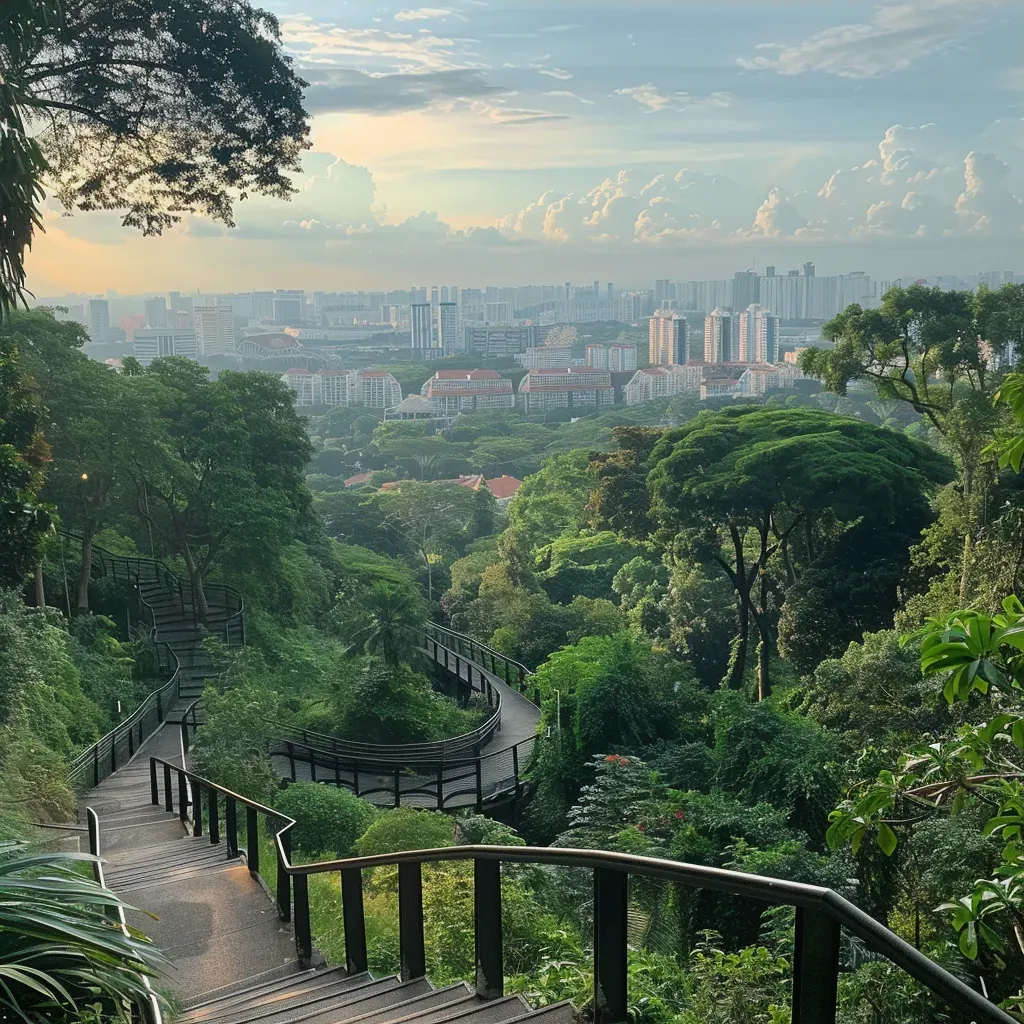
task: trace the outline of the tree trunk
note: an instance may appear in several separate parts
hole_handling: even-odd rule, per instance
[[[427,573],[428,593],[428,602],[432,605],[432,568],[429,556],[425,549],[421,548],[421,553],[423,557]]]
[[[961,567],[961,571],[959,591],[959,603],[962,608],[968,604],[968,584],[969,574],[973,558],[973,527],[974,511],[973,507],[974,479],[973,469],[966,468],[964,472],[964,498],[967,526],[965,533]]]
[[[757,649],[758,662],[757,673],[757,696],[759,702],[764,700],[771,694],[770,669],[770,656],[771,644],[770,631],[758,621],[758,628],[760,638]]]
[[[35,565],[34,580],[35,606],[42,608],[46,608],[45,591],[42,560]]]
[[[749,601],[740,593],[739,626],[738,639],[734,647],[733,653],[730,661],[727,685],[729,689],[738,689],[742,687],[749,644],[750,620],[750,614]]]
[[[76,596],[75,615],[89,614],[89,586],[91,578],[93,535],[93,530],[91,526],[87,526],[83,532],[81,565],[76,585]]]
[[[202,575],[187,544],[182,547],[188,573],[192,597],[192,602],[195,619],[199,624],[206,625],[209,618],[209,610],[205,594]]]

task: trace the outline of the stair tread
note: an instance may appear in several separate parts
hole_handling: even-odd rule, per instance
[[[298,1000],[301,1002],[343,992],[347,989],[358,990],[374,980],[366,973],[350,975],[341,968],[332,968],[327,970],[309,971],[289,977],[276,979],[243,991],[213,999],[189,1007],[179,1020],[184,1024],[225,1019],[229,1016]]]
[[[194,1009],[224,1000],[228,1000],[237,995],[253,990],[258,990],[278,984],[289,984],[293,980],[300,977],[313,976],[318,972],[311,968],[301,968],[295,960],[289,963],[202,993],[183,1003],[183,1013],[185,1014]]]

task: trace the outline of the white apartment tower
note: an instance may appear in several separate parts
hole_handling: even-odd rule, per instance
[[[753,363],[775,364],[778,360],[781,320],[762,305],[752,304],[740,314],[738,334],[738,361]]]
[[[418,302],[410,304],[411,348],[416,351],[428,350],[434,348],[434,326],[431,303]]]
[[[437,307],[437,321],[436,346],[443,349],[446,355],[456,353],[460,347],[459,324],[459,308],[457,302],[441,301]]]
[[[734,319],[732,314],[717,307],[705,321],[705,342],[704,361],[708,363],[736,362],[736,355]]]
[[[194,310],[195,328],[199,354],[206,357],[232,354],[235,349],[235,337],[232,306],[217,302],[211,305],[195,305]]]
[[[685,364],[688,360],[689,333],[687,321],[678,315],[665,312],[658,312],[649,320],[649,361],[652,366]]]

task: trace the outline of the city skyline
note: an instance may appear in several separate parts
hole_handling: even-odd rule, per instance
[[[626,283],[654,277],[719,277],[751,263],[797,265],[806,258],[833,272],[858,265],[878,277],[972,272],[980,266],[1010,265],[1024,235],[1024,123],[1019,106],[1024,80],[1014,40],[1024,35],[1024,8],[1007,0],[803,3],[738,4],[614,2],[585,7],[572,0],[516,5],[478,0],[433,7],[347,3],[343,21],[331,0],[269,0],[300,74],[306,77],[314,137],[291,204],[257,198],[238,205],[235,230],[192,216],[160,239],[144,239],[121,227],[116,213],[62,215],[51,200],[29,262],[29,283],[35,292],[157,290],[176,280],[185,288],[273,287],[283,274],[315,288],[368,288],[441,270],[448,280],[477,274],[504,281],[529,271],[553,279],[598,277]]]

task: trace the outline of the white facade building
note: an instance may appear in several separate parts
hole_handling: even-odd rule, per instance
[[[354,371],[327,370],[312,372],[303,368],[291,368],[282,375],[281,380],[294,392],[296,406],[312,406],[316,405],[343,406],[355,405],[385,409],[396,406],[403,400],[399,383],[389,372],[376,370]]]
[[[515,405],[515,396],[511,380],[502,377],[496,371],[477,369],[472,371],[450,370],[439,371],[422,386],[421,394],[433,402],[437,410],[445,414],[492,409],[512,409]]]
[[[784,363],[779,365],[756,364],[749,367],[740,376],[737,389],[739,393],[745,396],[761,396],[768,390],[793,387],[795,380],[803,378],[805,374],[793,365]]]
[[[193,313],[199,354],[207,357],[211,356],[233,354],[235,350],[235,336],[232,306],[214,302],[210,305],[195,305]]]
[[[415,303],[410,305],[411,346],[414,351],[421,351],[433,349],[435,345],[433,309],[430,303]]]
[[[637,368],[637,350],[634,345],[614,344],[608,347],[608,369],[612,372],[628,372]]]
[[[704,361],[708,363],[733,362],[737,357],[735,349],[735,324],[732,314],[717,307],[705,320]]]
[[[453,354],[459,352],[463,340],[460,334],[459,325],[459,308],[456,302],[447,302],[441,301],[437,307],[436,340],[437,347],[442,348],[446,354]]]
[[[531,369],[519,384],[519,397],[524,410],[529,413],[556,408],[587,411],[609,407],[614,404],[614,391],[609,371],[582,367],[563,367],[559,368]]]
[[[154,360],[171,356],[180,356],[196,360],[198,354],[197,337],[195,329],[183,329],[165,328],[163,329],[140,329],[135,331],[133,337],[135,357],[143,367],[149,366]]]
[[[638,370],[624,389],[626,405],[635,405],[661,398],[672,397],[687,393],[699,394],[704,374],[704,367],[696,364],[655,366]]]
[[[762,305],[752,304],[738,316],[738,348],[737,361],[744,362],[774,364],[778,358],[781,323],[780,319]]]
[[[526,349],[524,364],[528,370],[565,368],[571,364],[572,354],[572,346],[540,346]]]
[[[649,361],[651,365],[676,365],[688,362],[689,331],[687,320],[673,313],[657,312],[649,321]]]

